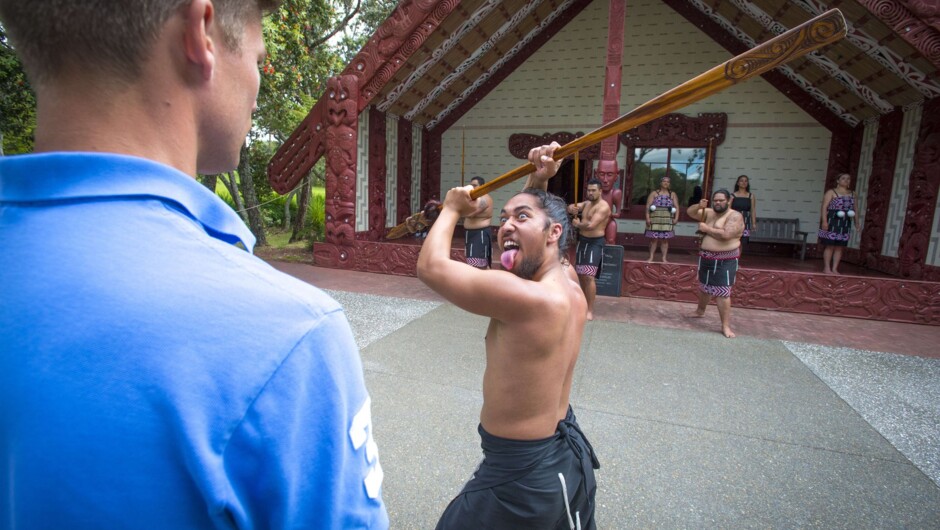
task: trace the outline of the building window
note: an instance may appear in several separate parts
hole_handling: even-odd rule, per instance
[[[704,180],[706,148],[678,148],[636,147],[633,151],[633,178],[631,194],[631,204],[645,206],[649,193],[660,188],[660,181],[663,176],[669,176],[671,181],[671,190],[675,192],[682,207],[687,206],[696,186],[701,187]]]
[[[696,187],[701,187],[704,196],[709,193],[714,172],[715,149],[723,142],[727,125],[727,115],[723,113],[711,113],[691,117],[680,114],[669,114],[621,134],[620,141],[626,148],[625,170],[619,187],[623,190],[623,207],[620,213],[620,218],[641,219],[645,217],[645,206],[649,194],[660,187],[660,179],[667,174],[671,181],[671,190],[675,192],[679,201],[680,222],[690,221],[685,211],[695,192]]]

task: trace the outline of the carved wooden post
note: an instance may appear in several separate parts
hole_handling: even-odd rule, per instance
[[[608,44],[605,77],[603,107],[603,122],[607,123],[615,119],[620,115],[622,62],[626,4],[625,0],[610,0],[608,26]],[[614,161],[614,172],[616,172],[616,155],[618,148],[618,138],[614,136],[606,139],[601,144],[600,161]]]
[[[402,223],[410,214],[412,209],[411,198],[411,190],[413,175],[412,159],[413,149],[413,143],[412,122],[402,117],[398,121],[398,142],[397,146],[398,168],[396,197],[397,205],[397,223]]]
[[[357,101],[358,97],[358,78],[352,74],[330,78],[327,83],[327,97],[325,143],[326,166],[325,235],[326,242],[338,245],[351,247],[355,245],[356,156],[358,133],[357,129],[358,121]],[[340,255],[340,260],[344,261],[350,257],[348,252]]]
[[[906,213],[898,251],[901,276],[916,279],[924,277],[926,259],[940,184],[940,98],[934,98],[924,104],[921,127],[914,153],[914,165],[910,175],[908,200]]]
[[[386,230],[386,178],[387,174],[386,161],[387,144],[386,139],[386,124],[385,113],[371,107],[369,118],[369,144],[368,148],[369,166],[368,185],[369,195],[368,199],[369,209],[369,226],[366,240],[377,241],[383,238]]]
[[[421,186],[421,204],[425,204],[431,200],[440,200],[441,157],[442,155],[442,136],[440,132],[434,131],[429,131],[425,129],[422,135],[422,157],[423,161],[422,165]]]
[[[873,152],[871,173],[869,177],[862,231],[860,235],[860,250],[863,265],[870,268],[877,268],[883,244],[896,165],[903,118],[903,113],[898,109],[893,112],[880,118]]]

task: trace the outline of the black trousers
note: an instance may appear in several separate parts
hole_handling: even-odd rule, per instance
[[[566,418],[560,421],[555,434],[548,438],[530,441],[509,440],[491,435],[479,426],[484,459],[475,474],[444,512],[437,526],[438,530],[471,529],[570,529],[570,521],[584,530],[597,528],[594,518],[596,483],[593,471],[600,467],[592,447],[580,429],[570,407]]]

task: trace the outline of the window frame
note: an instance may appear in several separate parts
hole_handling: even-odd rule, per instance
[[[714,179],[715,154],[718,146],[724,141],[727,124],[727,113],[704,113],[692,118],[683,114],[673,113],[662,117],[630,130],[620,135],[620,143],[626,147],[625,166],[618,182],[622,195],[618,218],[624,219],[645,220],[645,197],[642,205],[636,204],[638,197],[632,197],[634,173],[634,152],[638,148],[670,149],[667,160],[667,171],[671,166],[672,150],[680,148],[705,148],[704,173],[702,181],[703,195],[707,197]],[[695,222],[686,215],[686,204],[679,204],[680,213],[679,222]]]

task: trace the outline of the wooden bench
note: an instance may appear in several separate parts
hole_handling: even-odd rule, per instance
[[[784,218],[757,218],[758,230],[750,233],[749,242],[784,244],[790,244],[800,246],[800,259],[805,260],[805,250],[808,233],[799,229],[799,219],[794,218],[790,219]]]

